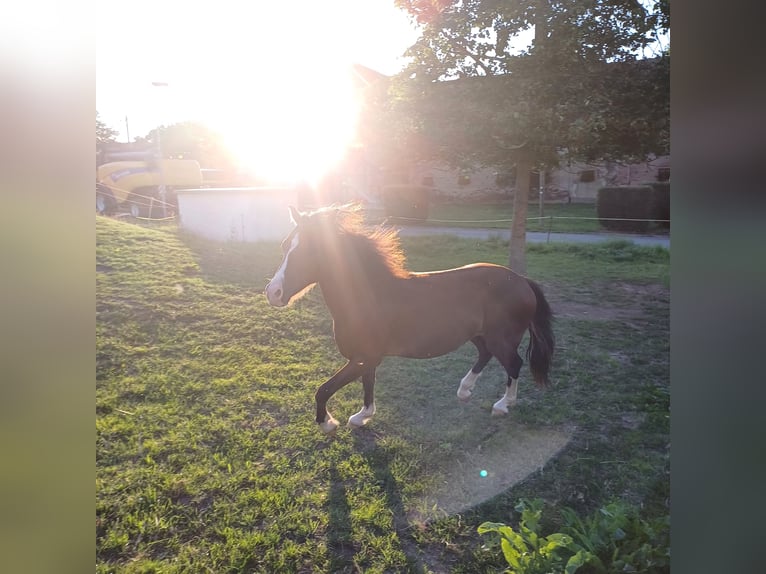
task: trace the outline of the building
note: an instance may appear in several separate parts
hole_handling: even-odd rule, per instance
[[[433,197],[448,200],[512,197],[516,180],[514,170],[503,172],[494,167],[479,167],[459,169],[437,160],[390,161],[380,150],[381,140],[368,126],[365,134],[363,127],[358,141],[335,177],[345,185],[344,197],[351,196],[368,201],[376,199],[385,185],[396,184],[422,185],[433,188]],[[630,164],[605,161],[586,163],[567,160],[562,156],[562,160],[557,167],[546,170],[543,174],[532,172],[531,199],[538,199],[541,181],[544,193],[544,200],[554,202],[595,201],[598,189],[605,186],[634,185],[654,181],[667,181],[670,177],[670,155],[650,155],[645,162]],[[385,98],[390,78],[361,66],[355,66],[354,72],[360,97],[370,100]],[[458,80],[438,92],[439,105],[446,105],[444,109],[462,109],[464,97]],[[498,78],[503,86],[509,86],[508,78]],[[628,68],[621,66],[617,71],[623,72]]]

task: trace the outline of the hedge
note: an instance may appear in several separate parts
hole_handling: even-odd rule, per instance
[[[662,229],[670,229],[670,181],[655,181],[644,184],[651,187],[653,191],[652,210],[652,219],[661,220],[668,220],[666,221],[659,221],[655,224]]]
[[[597,216],[602,227],[615,231],[638,232],[647,232],[649,225],[648,219],[653,219],[654,189],[648,185],[628,186],[604,187],[597,190]],[[620,219],[641,220],[645,221],[625,221]]]
[[[600,223],[604,228],[617,231],[640,232],[646,232],[652,223],[657,227],[664,229],[670,229],[670,181],[659,182],[654,181],[635,186],[602,187],[598,190],[597,207],[597,213]],[[636,219],[644,219],[653,221],[614,221],[613,218]]]

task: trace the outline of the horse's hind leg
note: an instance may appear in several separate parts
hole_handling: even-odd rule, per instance
[[[492,415],[503,415],[508,414],[508,408],[516,403],[518,387],[518,377],[513,378],[509,376],[504,396],[495,403],[493,404],[492,411]]]
[[[491,350],[494,356],[500,361],[507,373],[507,380],[506,389],[503,397],[493,404],[492,411],[492,415],[504,415],[508,413],[508,408],[516,403],[518,388],[518,380],[523,361],[518,352],[518,347],[522,338],[520,337],[507,337],[491,346]]]
[[[360,411],[349,418],[348,423],[349,427],[361,427],[369,421],[375,413],[374,391],[376,366],[366,368],[362,375],[362,380],[364,392],[364,405]]]
[[[457,393],[458,398],[463,401],[469,400],[477,380],[482,371],[492,357],[492,353],[488,350],[484,337],[478,336],[471,340],[477,348],[479,355],[475,363],[471,369],[463,378],[460,383]]]
[[[326,407],[328,400],[340,389],[367,371],[362,363],[354,361],[349,361],[346,365],[333,375],[329,380],[319,387],[315,395],[316,405],[316,421],[319,425],[321,430],[326,434],[330,434],[334,433],[338,426],[338,422],[329,412]]]

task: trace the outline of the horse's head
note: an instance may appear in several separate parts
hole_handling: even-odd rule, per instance
[[[322,283],[322,278],[349,279],[351,275],[369,271],[369,266],[376,254],[380,260],[389,258],[397,263],[400,256],[398,249],[389,249],[384,257],[376,249],[379,242],[388,237],[385,233],[378,233],[373,240],[363,232],[363,213],[360,204],[353,203],[348,205],[326,207],[306,214],[290,206],[290,215],[296,226],[282,243],[283,259],[273,278],[266,287],[265,293],[271,305],[280,307],[299,297],[316,283]],[[367,250],[359,251],[358,238],[370,243]],[[380,263],[387,271],[389,263]]]
[[[316,259],[313,228],[310,216],[300,212],[294,207],[290,206],[290,214],[295,226],[291,233],[282,241],[283,258],[280,266],[271,280],[265,288],[265,293],[270,304],[279,307],[287,305],[296,295],[317,282],[319,269]]]

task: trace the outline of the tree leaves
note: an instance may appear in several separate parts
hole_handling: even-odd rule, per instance
[[[650,45],[659,33],[667,32],[666,3],[658,2],[648,7],[635,0],[564,0],[553,3],[530,0],[509,3],[486,0],[435,3],[412,0],[398,2],[426,26],[419,41],[407,51],[413,62],[401,74],[415,89],[400,91],[400,98],[410,99],[397,110],[417,117],[413,127],[433,146],[432,152],[452,163],[478,163],[508,168],[516,162],[507,149],[527,142],[537,163],[554,164],[562,151],[574,159],[636,159],[669,151],[669,55],[649,60],[637,60],[640,51]],[[546,26],[526,50],[514,44],[514,40],[537,24]]]
[[[102,121],[100,119],[98,111],[96,113],[96,141],[97,145],[103,143],[114,142],[119,132],[116,130],[108,126]]]

